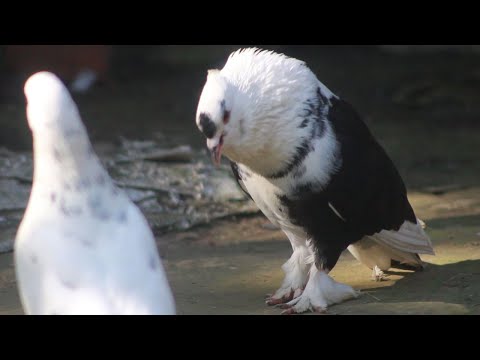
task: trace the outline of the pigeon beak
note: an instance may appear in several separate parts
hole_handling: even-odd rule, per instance
[[[212,158],[213,163],[217,166],[219,166],[221,161],[224,136],[223,134],[217,139],[208,139],[207,142],[207,146],[211,152]]]

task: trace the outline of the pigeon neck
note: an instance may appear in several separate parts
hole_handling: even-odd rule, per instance
[[[90,177],[93,174],[103,173],[99,160],[94,153],[90,142],[81,136],[69,136],[69,138],[53,137],[48,134],[42,134],[42,136],[35,136],[34,141],[34,183],[41,184],[54,187],[62,182],[68,184]]]
[[[289,139],[284,138],[282,142],[275,134],[276,130],[269,133],[263,133],[260,129],[256,129],[254,137],[244,142],[242,148],[237,151],[234,149],[225,154],[234,161],[245,165],[255,172],[266,177],[277,172],[284,167],[285,161],[291,158],[295,152],[296,144]],[[265,129],[272,128],[267,126]]]
[[[296,105],[287,107],[282,104],[273,108],[254,106],[246,106],[244,101],[242,117],[235,116],[240,119],[241,136],[229,140],[229,144],[224,146],[224,154],[235,162],[243,164],[255,172],[265,177],[275,174],[281,171],[298,155],[298,146],[311,137],[312,129],[308,127],[301,127],[302,118],[297,115],[304,110]],[[286,122],[285,119],[293,119]]]

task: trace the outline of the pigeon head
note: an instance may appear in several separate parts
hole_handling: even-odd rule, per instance
[[[275,174],[294,160],[298,152],[298,144],[304,138],[311,137],[313,120],[305,118],[317,116],[315,111],[319,102],[318,96],[319,88],[330,97],[330,93],[302,61],[273,52],[255,48],[239,49],[230,55],[224,67],[220,70],[209,70],[206,82],[199,100],[196,116],[196,124],[207,140],[207,146],[212,153],[213,161],[218,164],[221,159],[222,153],[234,162],[242,163],[261,175]]]
[[[62,130],[66,131],[70,130],[83,128],[80,119],[77,108],[67,89],[60,79],[55,75],[49,72],[40,72],[31,76],[25,83],[24,90],[27,102],[27,116],[30,128],[34,132],[54,130]]]
[[[53,181],[57,176],[72,176],[98,167],[98,160],[93,153],[86,129],[82,122],[76,105],[65,86],[59,78],[50,72],[40,72],[31,76],[25,83],[24,90],[27,102],[27,118],[33,136],[35,168]]]
[[[207,80],[202,92],[197,110],[196,121],[197,126],[207,139],[207,146],[211,152],[213,161],[218,165],[221,160],[222,153],[224,146],[228,146],[230,139],[234,138],[237,129],[236,127],[237,119],[232,119],[233,100],[234,100],[233,92],[234,90],[225,77],[221,74],[219,70],[209,70]]]

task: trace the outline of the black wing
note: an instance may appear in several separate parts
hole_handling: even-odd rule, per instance
[[[342,251],[351,244],[360,240],[366,235],[371,235],[382,230],[398,230],[406,219],[416,224],[416,217],[408,201],[405,186],[395,166],[378,142],[374,138],[363,121],[349,104],[341,100],[332,99],[328,117],[340,145],[340,153],[336,156],[341,163],[340,169],[333,176],[325,189],[317,189],[314,184],[304,184],[296,189],[294,193],[280,198],[281,202],[287,207],[291,221],[300,226],[313,238],[316,249],[316,262],[319,267],[332,269]]]
[[[384,230],[398,230],[406,220],[416,223],[416,217],[407,197],[406,187],[397,169],[385,151],[373,136],[363,121],[349,103],[334,99],[329,114],[329,118],[341,147],[342,167],[333,177],[327,189],[328,196],[332,204],[348,222],[364,235],[369,235]]]

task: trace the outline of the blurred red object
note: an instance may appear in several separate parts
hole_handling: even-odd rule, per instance
[[[111,48],[109,45],[8,45],[5,49],[5,64],[10,71],[27,76],[39,71],[51,71],[68,83],[76,79],[79,74],[84,71],[93,71],[99,81],[105,81],[108,73]]]

